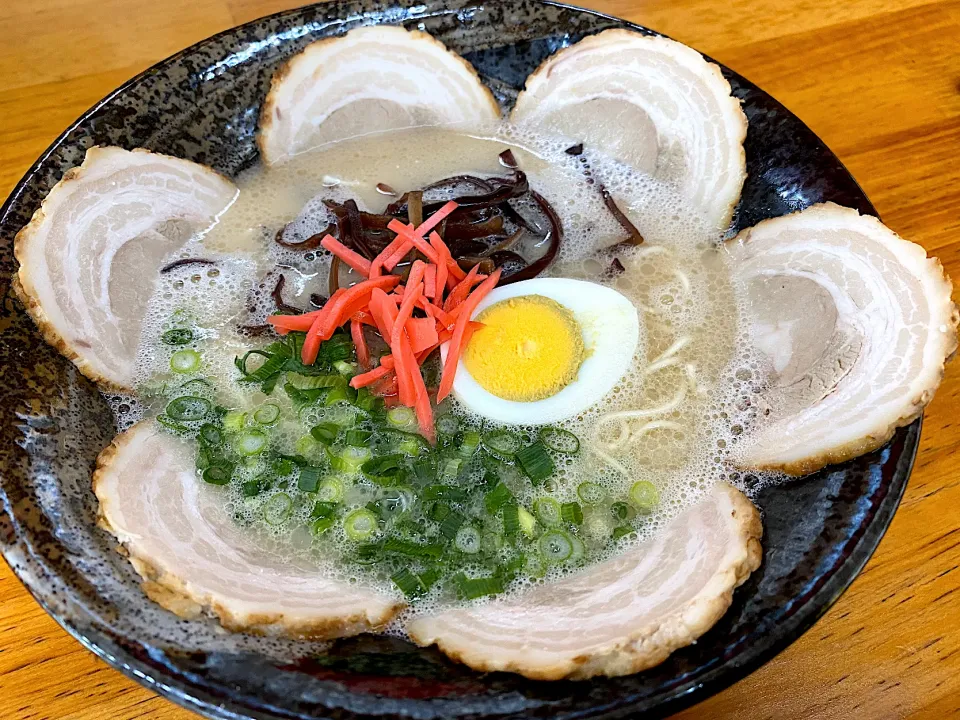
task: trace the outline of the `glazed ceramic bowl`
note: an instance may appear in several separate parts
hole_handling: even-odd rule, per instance
[[[327,647],[229,635],[210,620],[182,621],[145,599],[130,565],[115,551],[115,541],[95,526],[96,506],[89,482],[96,455],[116,433],[109,407],[99,391],[41,339],[16,302],[7,293],[0,316],[0,548],[13,569],[45,609],[82,643],[127,675],[185,706],[214,718],[413,717],[417,718],[618,717],[638,713],[664,714],[708,696],[750,672],[801,634],[835,601],[870,557],[891,519],[906,483],[918,443],[920,421],[902,430],[879,452],[757,494],[765,528],[763,565],[735,595],[732,609],[694,646],[676,652],[662,665],[635,676],[579,682],[540,683],[505,674],[479,674],[398,640],[359,636]],[[588,34],[613,26],[650,31],[607,16],[551,2],[520,0],[474,4],[465,0],[431,1],[387,6],[366,0],[318,5],[264,18],[208,39],[155,66],[108,96],[75,122],[31,168],[0,211],[0,281],[5,289],[14,270],[12,239],[56,181],[94,144],[143,147],[208,164],[231,176],[257,160],[255,136],[259,106],[276,65],[312,41],[369,23],[391,23],[427,30],[473,63],[504,105],[510,106],[525,77],[548,55]],[[748,177],[734,221],[734,230],[825,200],[875,212],[853,178],[816,136],[778,102],[734,72],[723,69],[750,120],[746,144]]]

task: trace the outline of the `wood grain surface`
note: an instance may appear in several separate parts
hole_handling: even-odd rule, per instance
[[[587,0],[586,5],[655,28],[722,61],[773,94],[801,118],[841,157],[894,230],[940,256],[950,274],[960,279],[960,2],[924,2],[920,0]],[[960,442],[960,363],[953,368],[928,410],[916,468],[901,506],[880,548],[852,587],[816,625],[781,655],[736,685],[678,716],[684,718],[942,718],[960,713],[960,479],[954,454]],[[231,26],[299,4],[294,0],[0,0],[0,198],[6,195],[36,157],[79,114],[126,79],[173,52]],[[197,717],[128,680],[86,651],[40,609],[5,565],[0,562],[0,718],[20,720],[47,718],[184,720]]]

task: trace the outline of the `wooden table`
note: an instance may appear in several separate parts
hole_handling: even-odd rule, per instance
[[[960,2],[912,0],[848,0],[836,3],[802,0],[588,0],[589,6],[650,26],[717,58],[770,92],[806,121],[847,164],[891,228],[940,256],[950,274],[960,279]],[[960,709],[960,480],[952,455],[960,443],[960,367],[953,368],[928,411],[917,465],[901,508],[874,558],[838,604],[794,645],[748,678],[680,716],[687,719],[736,716],[741,720],[768,718],[941,718]],[[1,0],[0,5],[0,198],[6,195],[37,155],[79,114],[120,83],[161,58],[228,27],[299,4],[293,0]],[[35,603],[5,565],[0,562],[0,718],[15,720],[48,718],[185,720],[196,716],[154,695],[106,666],[67,635]]]

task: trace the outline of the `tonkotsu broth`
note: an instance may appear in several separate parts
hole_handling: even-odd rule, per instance
[[[533,187],[555,207],[565,229],[559,259],[544,274],[606,283],[627,296],[641,312],[641,337],[633,368],[601,404],[560,425],[580,437],[581,452],[559,468],[559,477],[551,495],[561,502],[576,499],[576,486],[587,479],[604,485],[611,500],[624,499],[635,480],[654,481],[662,499],[656,511],[636,518],[637,538],[614,542],[609,537],[615,524],[606,509],[586,513],[581,535],[593,560],[645,539],[686,506],[700,499],[715,482],[737,478],[726,462],[727,450],[742,429],[756,363],[743,340],[741,302],[728,277],[725,256],[718,248],[720,230],[701,227],[674,189],[586,150],[582,158],[564,153],[570,142],[525,134],[506,125],[489,137],[476,137],[436,128],[421,128],[364,137],[319,148],[276,167],[255,166],[238,177],[239,197],[214,228],[170,258],[216,258],[217,266],[186,266],[163,275],[147,310],[140,350],[143,397],[173,378],[167,365],[171,349],[158,342],[175,313],[186,313],[202,332],[193,345],[203,353],[203,375],[216,385],[220,404],[252,409],[267,397],[238,385],[234,357],[273,338],[253,339],[236,334],[236,326],[250,321],[246,307],[249,293],[276,264],[286,265],[284,300],[307,309],[311,292],[326,295],[330,259],[325,252],[286,251],[272,240],[279,229],[294,220],[286,238],[301,241],[329,223],[320,200],[355,198],[362,209],[379,213],[393,198],[376,189],[382,183],[402,193],[457,174],[501,175],[507,172],[497,155],[509,146]],[[310,552],[310,535],[304,531],[311,504],[296,508],[280,528],[262,522],[262,509],[273,491],[250,501],[233,485],[209,490],[224,494],[224,506],[281,552]],[[644,235],[645,244],[596,252],[626,237],[602,201],[596,182],[604,183]],[[128,427],[142,413],[138,401],[120,398],[114,404],[120,427]],[[506,479],[522,504],[528,507],[546,490]],[[291,446],[318,417],[282,424],[271,431],[289,435]],[[354,567],[333,568],[324,562],[325,571],[371,580]],[[322,549],[344,539],[334,531],[313,545]],[[614,277],[607,271],[616,256],[625,269]],[[433,595],[412,612],[433,607]],[[275,391],[270,401],[283,404],[282,392]],[[387,579],[384,591],[400,594]],[[275,279],[258,292],[269,295]]]

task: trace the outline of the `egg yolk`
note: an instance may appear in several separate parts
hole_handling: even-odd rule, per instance
[[[506,400],[527,402],[541,400],[554,395],[575,380],[585,354],[581,328],[570,311],[552,299],[538,295],[529,295],[503,300],[485,309],[476,319],[485,326],[474,334],[464,353],[464,365],[479,385],[489,392]]]

